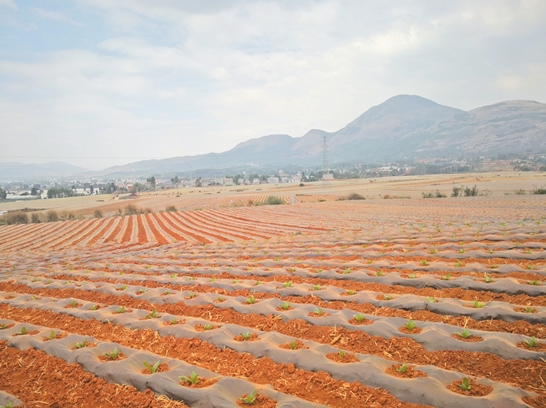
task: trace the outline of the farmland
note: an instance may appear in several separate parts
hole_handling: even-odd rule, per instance
[[[174,203],[179,211],[156,212],[91,219],[0,227],[0,406],[12,400],[30,407],[57,406],[119,406],[182,407],[186,406],[337,407],[546,407],[546,196],[493,194],[489,196],[428,199],[384,199],[375,197],[357,201],[335,201],[348,191],[317,189],[303,196],[280,190],[277,194],[287,205],[253,205],[265,201],[266,193],[240,197],[228,192],[209,197],[159,197],[162,206]]]

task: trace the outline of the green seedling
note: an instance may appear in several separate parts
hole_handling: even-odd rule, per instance
[[[167,291],[162,292],[164,293],[162,294],[167,295],[171,294],[171,292],[167,290]]]
[[[21,330],[19,334],[21,335],[25,335],[29,332],[28,331],[24,325],[21,329]]]
[[[355,291],[353,290],[347,290],[347,294],[350,295],[354,295],[355,293]]]
[[[316,291],[321,289],[320,285],[315,285],[312,287],[314,288],[312,289]]]
[[[404,323],[404,325],[408,330],[412,330],[416,327],[416,323],[412,320],[407,321],[409,322]]]
[[[79,349],[84,348],[88,346],[88,340],[86,339],[82,342],[78,342],[74,344],[74,348],[77,349]]]
[[[244,340],[244,341],[248,341],[251,337],[251,335],[252,335],[250,331],[249,331],[245,333],[240,333]]]
[[[322,315],[324,313],[322,309],[321,308],[317,308],[316,307],[315,312],[317,315]]]
[[[467,391],[471,389],[471,386],[469,378],[465,377],[464,377],[461,382],[460,387],[463,391]]]
[[[451,279],[451,273],[446,274],[443,278],[442,276],[442,279],[448,281]]]
[[[7,328],[7,324],[0,324],[0,330],[6,329]]]
[[[122,291],[126,289],[127,287],[127,285],[122,285],[120,289]]]
[[[524,313],[533,313],[537,312],[537,309],[533,307],[525,307],[523,310]]]
[[[436,301],[436,299],[435,298],[431,296],[427,296],[426,299],[427,302],[431,303],[435,303]]]
[[[196,294],[191,292],[190,292],[187,297],[190,299],[192,299],[196,297]]]
[[[539,285],[539,281],[537,280],[532,280],[534,281],[529,281],[529,285],[537,286]]]
[[[434,248],[430,250],[430,254],[436,254],[437,253],[437,249],[435,248]]]
[[[464,252],[465,254],[465,249],[461,248],[460,250],[459,248],[459,253],[463,254]]]
[[[139,293],[145,293],[149,290],[147,289],[141,289],[140,288]]]
[[[247,397],[241,397],[242,402],[249,405],[253,405],[254,404],[258,394],[258,390],[254,390],[251,394],[246,396]]]
[[[254,296],[251,295],[247,300],[246,303],[251,304],[255,304],[256,302],[256,298],[255,300]]]
[[[476,308],[483,308],[486,304],[487,303],[480,302],[477,300],[475,300],[473,304],[473,307]]]
[[[71,307],[76,307],[77,306],[77,302],[76,301],[72,301],[70,304]]]
[[[151,365],[148,362],[144,361],[143,364],[150,373],[153,374],[157,372],[159,368],[160,362],[161,361],[157,361],[155,364]]]
[[[296,350],[298,346],[297,342],[298,341],[294,340],[289,344],[291,345],[289,345],[292,350]]]
[[[354,315],[355,320],[360,323],[361,322],[365,320],[366,320],[366,316],[362,314],[356,314],[358,315]]]
[[[211,282],[215,282],[215,278],[212,278],[208,281]]]
[[[367,262],[368,264],[372,264],[373,262],[373,260],[372,259],[368,259]]]
[[[175,318],[171,319],[170,323],[173,325],[179,324],[177,323],[180,322],[176,319]]]
[[[13,401],[9,401],[7,404],[1,407],[0,408],[12,408],[14,407],[14,403]]]
[[[527,269],[529,270],[533,270],[534,268],[534,266],[532,265],[527,265]]]
[[[188,279],[186,280],[190,281],[195,280],[195,277],[188,277]],[[192,267],[191,269],[193,269]]]
[[[403,363],[400,367],[396,369],[396,371],[402,374],[405,374],[409,366],[405,363]]]
[[[212,330],[212,325],[210,324],[208,324],[204,326],[204,330],[207,331]]]
[[[199,383],[199,378],[198,374],[193,371],[192,372],[189,377],[187,376],[179,376],[179,379],[183,381],[184,382],[192,384],[190,385],[195,385]]]
[[[290,281],[283,283],[283,287],[286,288],[290,287],[292,286],[292,282]]]
[[[171,274],[170,277],[172,279],[176,278],[178,276],[175,274]]]
[[[394,298],[390,295],[383,295],[384,300],[391,300]]]
[[[493,281],[494,280],[485,273],[484,276],[485,282],[488,283],[492,283]]]
[[[261,281],[259,280],[257,281],[256,281],[254,285],[257,286],[261,284]]]
[[[381,271],[377,271],[376,274],[376,276],[381,277],[379,276],[383,276],[383,272]]]
[[[416,277],[416,275],[415,274],[411,274],[409,277],[411,278],[409,279],[415,279]]]
[[[125,307],[123,306],[119,308],[116,312],[117,313],[122,314],[120,313],[125,313]]]
[[[114,351],[104,353],[104,354],[108,359],[112,360],[116,360],[119,356],[119,351],[117,347],[112,350]]]
[[[160,317],[159,314],[158,314],[156,309],[153,310],[153,311],[146,316],[146,318],[150,319],[151,318],[156,318]]]
[[[467,339],[471,337],[472,335],[469,329],[467,328],[465,328],[463,332],[455,332],[455,334],[462,338]]]
[[[346,274],[350,274],[351,272],[351,268],[348,268],[342,273]]]
[[[52,330],[49,335],[48,338],[50,340],[56,339],[55,338],[56,335],[54,330]]]
[[[427,260],[423,259],[421,262],[422,267],[423,266],[427,266],[428,264]]]
[[[151,265],[145,265],[147,266],[144,268],[149,269],[151,268]]]
[[[282,309],[285,310],[289,310],[290,308],[290,303],[288,302],[284,302],[281,306]]]
[[[216,300],[219,302],[222,302],[226,299],[224,297],[220,297]]]
[[[239,283],[239,280],[233,280],[234,285],[235,284]]]
[[[344,352],[346,351],[341,350],[338,354],[340,358],[345,358],[346,353]]]
[[[462,262],[459,260],[455,263],[455,267],[460,267],[462,266]]]
[[[538,346],[540,344],[534,336],[528,340],[524,340],[524,343],[527,348],[534,348]]]

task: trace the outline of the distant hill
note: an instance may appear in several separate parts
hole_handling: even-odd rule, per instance
[[[18,181],[42,179],[46,178],[76,175],[87,172],[88,170],[80,167],[61,162],[53,162],[41,164],[27,164],[16,162],[0,162],[0,181],[7,181],[16,180]]]
[[[207,174],[222,174],[235,169],[259,169],[263,171],[280,167],[318,165],[322,162],[323,136],[327,139],[329,163],[333,164],[343,162],[383,162],[405,158],[426,157],[452,157],[524,152],[546,150],[546,104],[530,101],[509,101],[475,109],[467,112],[438,104],[423,97],[411,95],[399,95],[371,108],[346,126],[335,132],[327,132],[317,129],[311,130],[301,137],[292,137],[288,135],[269,135],[246,141],[225,152],[157,160],[150,160],[108,168],[94,175],[131,176],[166,175],[187,173],[190,168],[195,172],[207,169]]]

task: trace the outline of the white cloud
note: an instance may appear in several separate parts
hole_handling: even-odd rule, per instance
[[[19,9],[18,8],[14,0],[0,0],[0,7],[6,7],[15,10]]]
[[[35,14],[44,19],[46,19],[59,22],[63,22],[78,26],[82,26],[83,24],[67,17],[58,11],[46,10],[39,8],[31,8],[30,11]]]

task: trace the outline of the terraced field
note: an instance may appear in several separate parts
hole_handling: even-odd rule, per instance
[[[462,407],[546,407],[546,199],[536,195],[469,198],[303,202],[288,205],[208,209],[0,228],[0,390],[0,406],[11,400],[29,407],[59,406],[128,407],[208,407],[246,406],[256,396],[253,406],[274,407]]]

